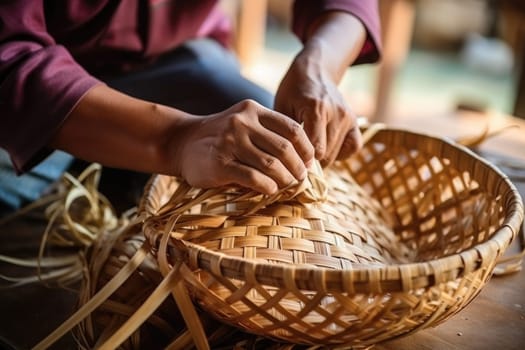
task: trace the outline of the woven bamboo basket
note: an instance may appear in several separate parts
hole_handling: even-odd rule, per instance
[[[206,348],[205,336],[195,311],[189,304],[189,297],[215,318],[245,331],[282,341],[301,344],[363,347],[438,324],[462,309],[477,295],[491,276],[496,262],[514,238],[523,219],[523,206],[518,193],[510,181],[497,169],[467,149],[444,139],[410,132],[383,128],[368,130],[365,146],[357,155],[328,169],[312,171],[305,182],[268,197],[234,188],[198,190],[167,176],[154,176],[146,190],[141,207],[145,220],[143,230],[157,258],[161,273],[174,281],[173,293],[198,348]]]
[[[162,276],[159,271],[154,255],[148,254],[127,279],[106,299],[102,301],[99,307],[82,320],[78,318],[68,326],[80,321],[78,325],[72,330],[79,349],[98,349],[103,346],[125,350],[148,349],[193,349],[192,341],[188,330],[173,298],[167,298],[146,317],[137,329],[126,328],[127,338],[119,345],[115,343],[105,343],[109,337],[119,331],[124,324],[138,312],[162,282]],[[118,236],[107,234],[96,241],[91,253],[88,269],[91,283],[84,283],[79,298],[79,311],[93,299],[96,293],[113,280],[116,274],[130,266],[130,262],[143,247],[145,238],[138,224],[120,232]],[[304,347],[276,343],[270,339],[256,336],[218,322],[207,314],[200,312],[199,317],[211,349],[242,349],[305,350]]]

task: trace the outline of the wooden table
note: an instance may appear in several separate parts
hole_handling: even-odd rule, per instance
[[[386,350],[397,349],[517,349],[523,349],[525,345],[525,271],[502,277],[494,277],[473,302],[458,314],[435,328],[424,330],[412,335],[377,345],[376,349]],[[0,336],[18,348],[28,348],[44,337],[61,323],[74,310],[75,294],[64,290],[37,285],[11,290],[0,289]],[[487,122],[493,130],[509,124],[519,125],[521,129],[512,129],[503,134],[485,142],[480,150],[489,157],[512,158],[525,163],[525,121],[497,114],[461,113],[452,113],[447,116],[440,115],[405,118],[386,122],[390,125],[453,137],[478,134]],[[36,218],[30,218],[11,225],[0,228],[0,254],[33,254],[38,244],[45,222]],[[74,348],[72,337],[66,337],[55,348],[60,349]],[[525,192],[525,182],[516,183],[523,196]],[[515,252],[519,249],[515,243],[509,250]],[[0,273],[6,269],[0,263]],[[525,178],[525,171],[520,172]]]

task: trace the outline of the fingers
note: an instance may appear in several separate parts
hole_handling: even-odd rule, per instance
[[[332,164],[335,160],[342,146],[351,121],[344,111],[334,108],[332,113],[336,114],[332,119],[330,123],[326,126],[327,132],[327,150],[323,159],[321,159],[321,164],[324,166],[328,166]]]
[[[226,183],[234,183],[241,186],[252,189],[261,193],[269,195],[274,194],[278,189],[277,183],[268,176],[257,170],[236,160],[232,160],[227,162],[221,167],[222,177]]]
[[[247,141],[242,141],[243,145],[236,151],[235,155],[239,162],[249,166],[259,171],[272,179],[280,188],[285,187],[295,181],[304,179],[306,176],[306,168],[302,160],[296,153],[292,151],[292,146],[290,142],[275,134],[261,128],[263,133],[267,134],[268,141],[264,142],[264,137],[259,133],[252,135],[253,139],[258,143],[252,143],[252,140],[247,137]],[[276,144],[281,145],[286,145],[279,148],[270,144],[271,140],[275,140]]]
[[[332,110],[334,114],[327,128],[328,139],[327,152],[325,157],[322,161],[322,166],[327,166],[333,163],[337,159],[345,159],[358,150],[361,144],[361,135],[357,126],[357,122],[355,116],[347,105],[334,106]]]
[[[186,155],[182,175],[187,182],[192,186],[199,188],[209,188],[235,184],[252,189],[261,193],[271,195],[278,191],[279,187],[275,180],[266,174],[247,164],[243,164],[231,154],[218,149],[212,145],[197,145],[193,145],[201,149],[194,149]]]
[[[338,154],[337,159],[341,160],[347,158],[357,151],[362,147],[362,136],[360,131],[358,127],[354,126],[345,136],[344,140]]]
[[[320,160],[323,166],[327,166],[333,163],[337,159],[343,159],[348,157],[361,147],[361,135],[357,125],[355,117],[346,104],[338,104],[334,102],[326,101],[320,101],[319,104],[323,104],[325,107],[307,108],[303,108],[303,113],[308,113],[305,111],[315,111],[322,114],[313,114],[301,116],[305,122],[305,130],[315,147],[315,157]]]
[[[244,101],[227,110],[230,122],[217,147],[218,154],[226,154],[227,164],[221,165],[227,172],[224,177],[240,185],[252,188],[264,193],[273,193],[280,187],[286,187],[295,181],[305,179],[307,172],[306,163],[313,161],[314,150],[305,132],[297,122],[277,112],[265,108],[252,101]],[[239,171],[242,176],[234,172]]]
[[[266,130],[263,129],[259,134],[254,135],[253,141],[257,146],[282,160],[284,165],[292,171],[296,176],[300,176],[306,169],[297,164],[300,159],[303,164],[311,162],[314,157],[314,148],[304,129],[295,121],[275,111],[264,109],[260,114],[259,120],[261,124]],[[300,158],[297,159],[296,155]]]
[[[304,179],[307,170],[305,163],[309,163],[317,152],[308,137],[310,132],[314,141],[325,152],[332,150],[329,162],[333,161],[337,154],[345,156],[355,150],[359,144],[358,129],[348,132],[354,121],[347,115],[348,120],[344,123],[336,118],[327,122],[327,118],[335,116],[320,110],[322,114],[312,114],[304,118],[306,131],[296,122],[280,113],[269,110],[251,101],[243,101],[227,110],[197,123],[188,137],[181,162],[181,174],[191,185],[203,188],[234,184],[250,188],[265,194],[273,194],[281,187],[285,187],[295,181]]]
[[[304,107],[299,111],[298,115],[299,119],[304,121],[304,129],[312,144],[314,148],[315,152],[315,158],[320,160],[324,159],[327,149],[327,132],[326,128],[327,120],[327,115],[324,111],[320,110],[316,111],[316,109],[312,108]]]

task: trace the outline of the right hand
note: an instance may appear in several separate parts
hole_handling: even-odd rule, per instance
[[[175,145],[173,145],[175,170],[191,185],[202,188],[214,187],[231,184],[235,184],[255,190],[265,194],[271,194],[295,181],[305,179],[307,172],[307,168],[313,160],[314,149],[302,127],[295,121],[277,112],[268,109],[250,100],[245,100],[222,112],[205,117],[190,117],[185,121]]]

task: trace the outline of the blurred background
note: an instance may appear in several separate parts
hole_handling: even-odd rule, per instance
[[[420,116],[450,113],[458,108],[479,111],[495,111],[525,118],[525,99],[522,64],[525,48],[525,0],[379,0],[383,35],[383,57],[380,64],[364,65],[350,68],[339,87],[356,113],[375,121],[391,120],[401,116]],[[223,1],[225,9],[234,15],[237,36],[236,46],[245,74],[271,91],[275,91],[280,80],[301,45],[290,30],[292,0],[251,0],[247,1]]]

